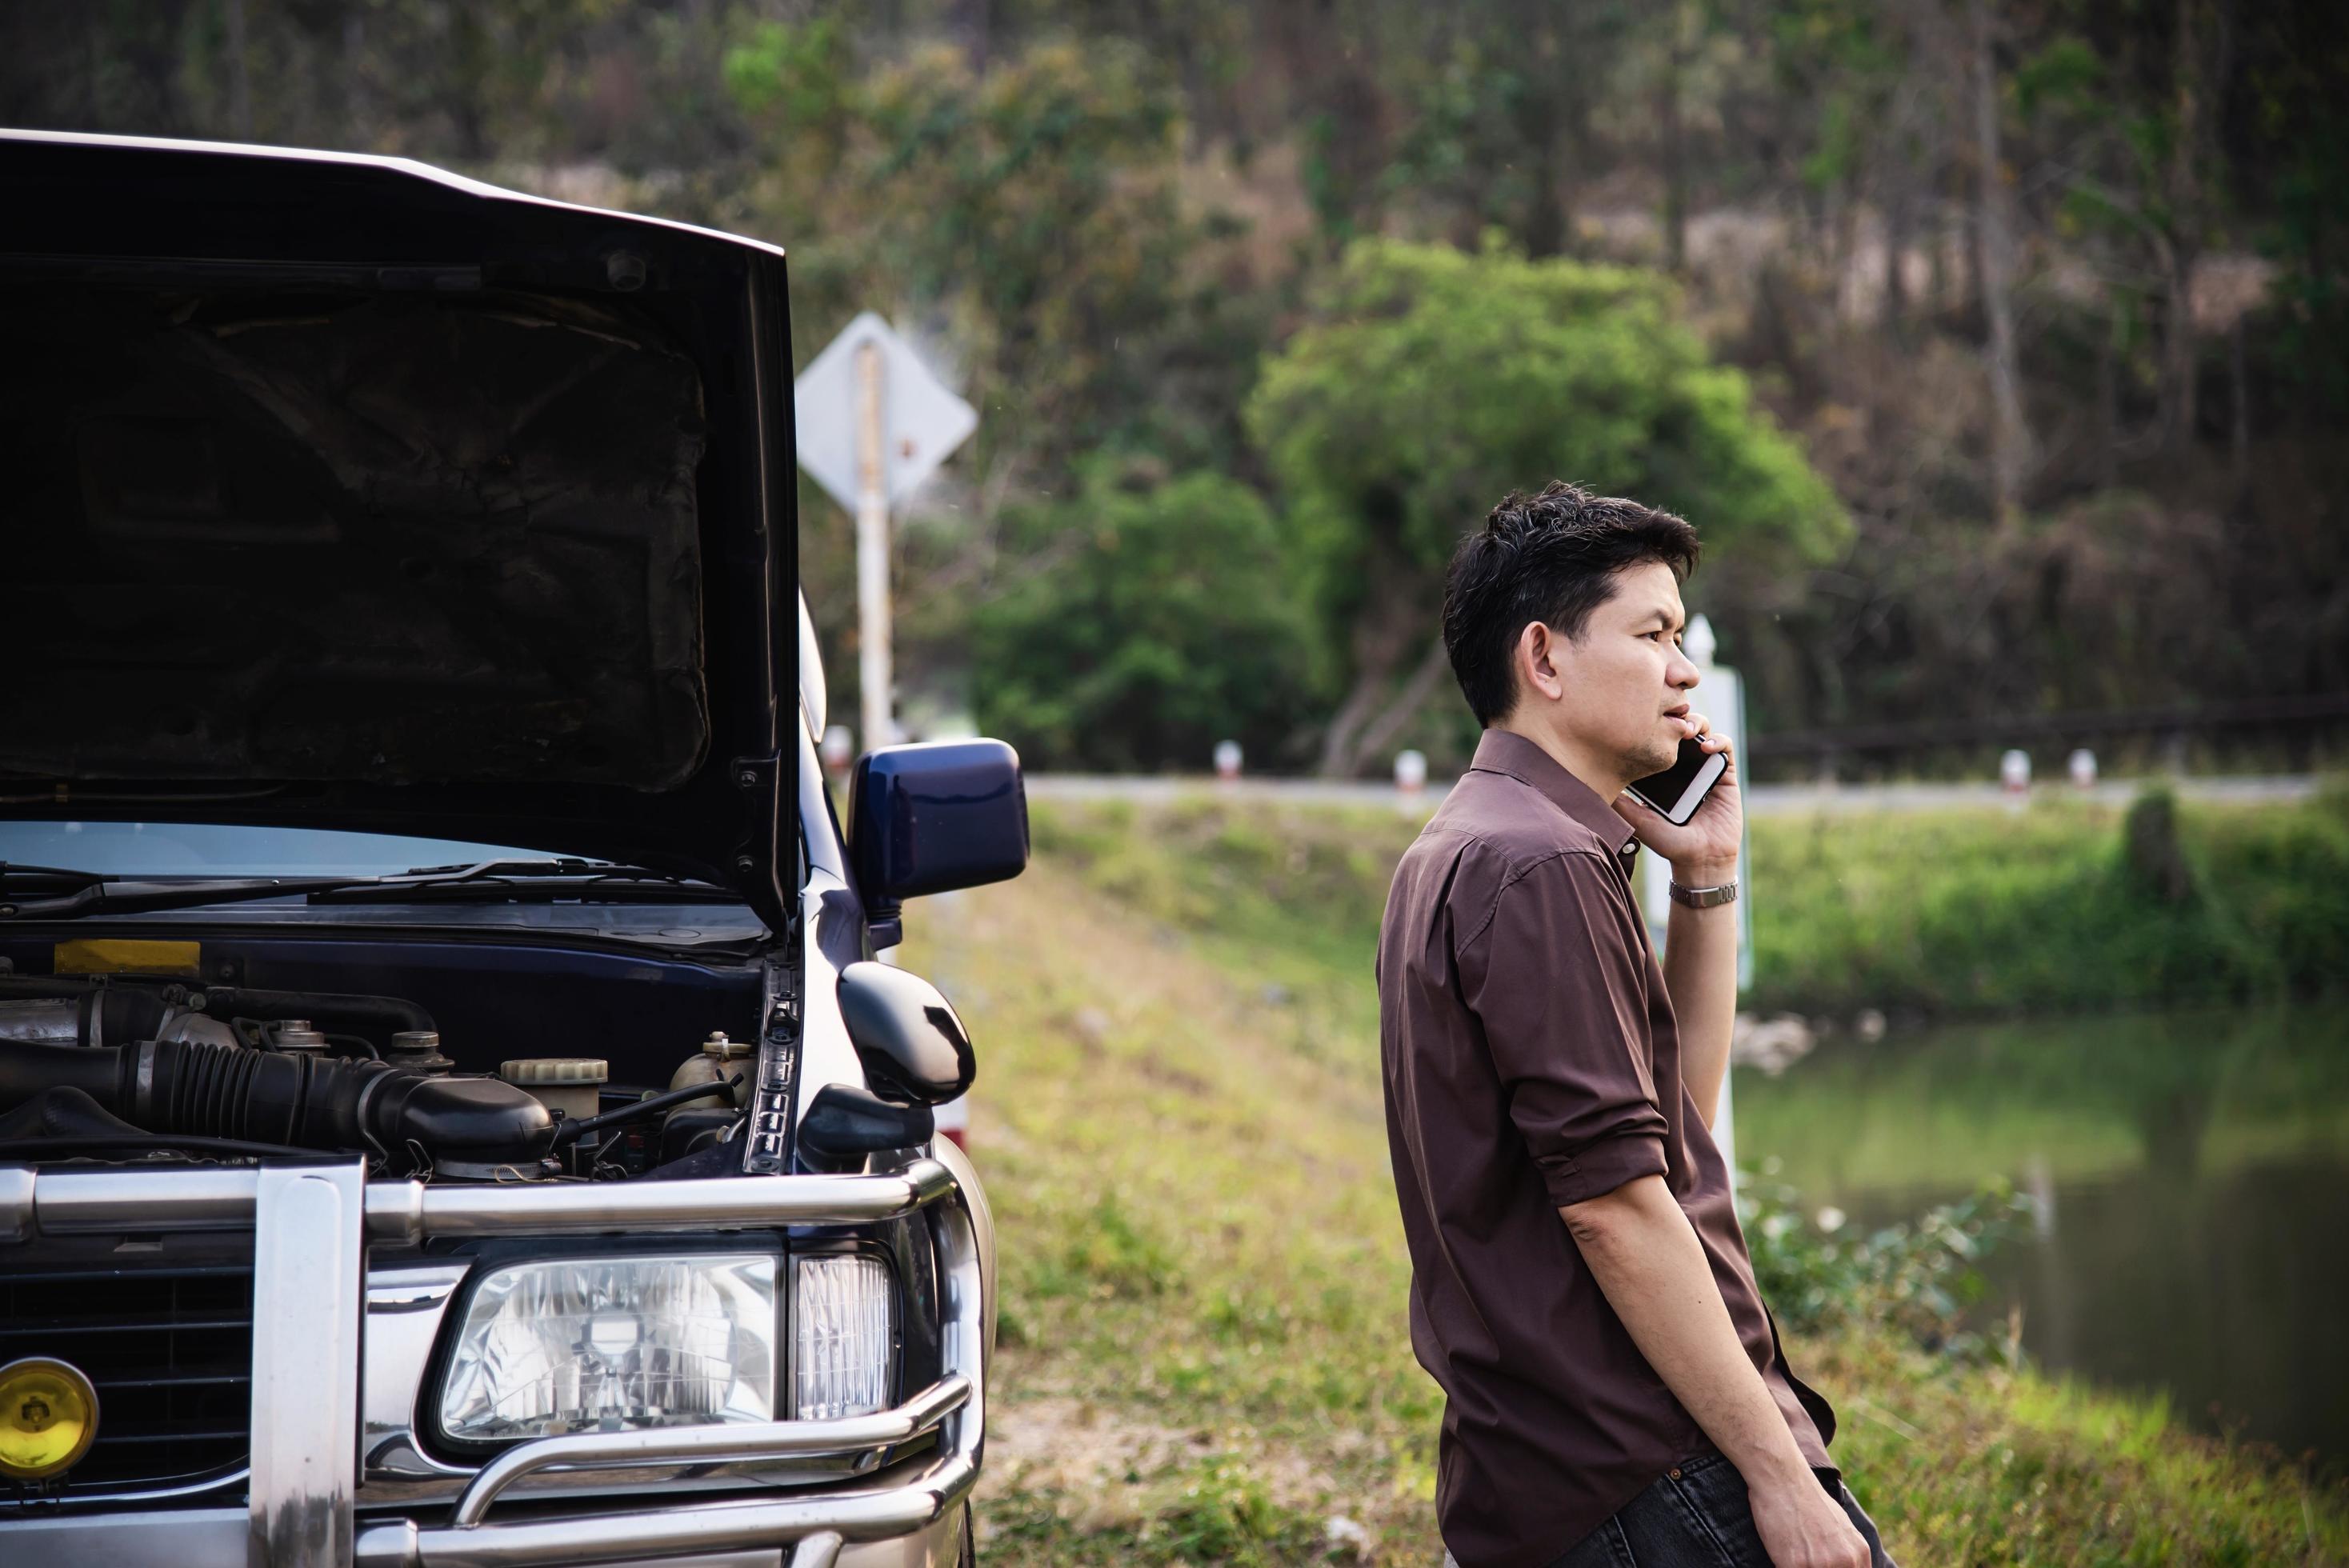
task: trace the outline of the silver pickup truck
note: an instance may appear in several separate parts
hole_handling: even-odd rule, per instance
[[[797,573],[792,388],[783,253],[734,236],[512,194],[401,160],[95,137],[0,132],[0,614],[10,633],[0,691],[0,1563],[496,1568],[640,1562],[803,1568],[968,1563],[994,1319],[993,1230],[976,1173],[932,1117],[973,1080],[972,1043],[936,989],[888,962],[906,899],[1016,876],[1029,851],[1018,758],[990,739],[886,747],[858,760],[843,831],[817,760],[826,693]]]

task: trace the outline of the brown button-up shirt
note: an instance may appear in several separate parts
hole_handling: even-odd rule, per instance
[[[1651,1367],[1590,1273],[1557,1211],[1648,1175],[1661,1175],[1697,1233],[1737,1333],[1810,1464],[1826,1469],[1834,1412],[1791,1374],[1755,1284],[1723,1161],[1682,1078],[1675,1016],[1629,878],[1637,848],[1629,823],[1531,739],[1488,728],[1467,771],[1402,858],[1391,886],[1377,956],[1387,1128],[1413,1274],[1410,1320],[1415,1355],[1445,1391],[1436,1497],[1443,1538],[1465,1568],[1534,1568],[1564,1553],[1677,1461],[1707,1447],[1702,1431]]]

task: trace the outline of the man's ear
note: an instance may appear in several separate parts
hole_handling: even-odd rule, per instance
[[[1556,664],[1562,638],[1544,622],[1531,621],[1521,631],[1514,656],[1517,674],[1526,684],[1529,694],[1537,695],[1554,703],[1563,697],[1563,678]]]

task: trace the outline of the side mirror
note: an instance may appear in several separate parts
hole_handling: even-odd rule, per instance
[[[872,1153],[921,1145],[935,1136],[935,1118],[926,1106],[903,1107],[888,1104],[867,1091],[834,1082],[818,1090],[799,1125],[798,1139],[802,1153],[815,1155],[818,1166],[836,1166]]]
[[[976,1077],[976,1064],[971,1041],[958,1016],[937,988],[919,975],[880,962],[851,962],[842,971],[836,986],[843,1025],[874,1089],[884,1099],[902,1104],[940,1105],[966,1092]]]
[[[999,740],[975,738],[907,744],[877,749],[859,758],[851,785],[850,855],[877,944],[895,942],[899,904],[907,898],[1008,880],[1025,869],[1030,846],[1024,789],[1016,751]]]

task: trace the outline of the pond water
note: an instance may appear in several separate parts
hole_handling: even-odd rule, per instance
[[[1834,1038],[1776,1077],[1740,1068],[1734,1099],[1740,1163],[1778,1160],[1776,1178],[1868,1227],[1907,1218],[2002,1175],[2039,1200],[2037,1223],[1992,1259],[1989,1293],[1973,1312],[1980,1327],[2000,1330],[2019,1306],[2023,1346],[2039,1366],[2107,1386],[2166,1394],[2177,1413],[2205,1431],[2231,1431],[2336,1471],[2349,1468],[2349,1011],[2320,1005],[1949,1026],[1869,1042]]]

